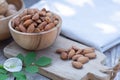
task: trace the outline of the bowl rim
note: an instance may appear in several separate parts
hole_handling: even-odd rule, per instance
[[[17,15],[12,18],[9,22],[9,29],[16,33],[26,35],[38,35],[48,33],[56,29],[62,25],[62,19],[61,18],[58,14],[51,12],[58,17],[59,23],[53,28],[47,31],[45,31],[37,33],[27,33],[18,31],[14,29],[13,28],[11,24],[13,19],[14,19],[20,15],[20,14]],[[24,11],[23,9],[22,13]]]
[[[23,0],[21,0],[22,5],[20,10],[19,10],[14,14],[4,18],[1,18],[0,21],[6,20],[9,19],[14,16],[20,12],[24,9],[25,9],[25,5]]]

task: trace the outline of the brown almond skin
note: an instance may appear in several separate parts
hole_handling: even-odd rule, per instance
[[[26,32],[27,31],[25,27],[21,24],[20,23],[19,28],[21,32]]]
[[[45,29],[44,28],[47,24],[48,23],[44,21],[43,23],[42,21],[42,23],[38,25],[38,28],[41,30]]]
[[[56,25],[60,22],[57,20],[55,20],[54,23]]]
[[[27,9],[27,13],[30,15],[34,15],[34,10],[32,9]]]
[[[53,28],[55,25],[54,23],[48,23],[50,24],[46,25],[44,30],[47,31]]]
[[[65,49],[59,48],[61,49],[58,49],[57,48],[56,53],[61,54],[61,53],[67,51]]]
[[[60,56],[62,60],[67,60],[68,58],[68,54],[66,52],[62,52]]]
[[[89,60],[89,58],[87,57],[81,56],[83,57],[79,57],[77,60],[77,61],[82,63],[83,64],[87,63]]]
[[[82,55],[83,54],[85,54],[94,52],[96,50],[93,48],[87,48],[83,49]]]
[[[45,20],[47,23],[51,23],[52,21],[53,20],[49,17],[47,16],[46,15]]]
[[[90,58],[88,59],[92,59],[96,58],[96,54],[94,53],[87,53],[89,54],[85,54],[84,56]]]
[[[39,28],[35,28],[34,33],[38,33],[41,32]]]
[[[32,20],[38,20],[39,18],[39,14],[37,13],[36,12],[34,16],[33,14]]]
[[[40,24],[41,23],[43,22],[39,19],[35,21]]]
[[[13,27],[18,26],[20,23],[20,17],[16,17],[13,21],[14,25]]]
[[[77,49],[79,50],[75,53],[77,54],[81,54],[83,50],[81,49]]]
[[[78,58],[84,56],[80,54],[76,54],[78,55],[74,55],[72,58],[73,61],[76,61]]]
[[[27,29],[27,33],[33,33],[35,29],[35,28],[34,24],[31,24]]]
[[[81,69],[83,66],[83,64],[81,62],[73,61],[72,64],[73,67],[77,69]]]
[[[75,54],[75,50],[73,49],[71,49],[68,54],[68,59],[72,59],[72,58]]]
[[[26,15],[22,17],[21,20],[24,21],[32,18],[32,15]]]
[[[32,19],[27,19],[29,20],[27,20],[22,24],[26,27],[27,27],[33,22]]]

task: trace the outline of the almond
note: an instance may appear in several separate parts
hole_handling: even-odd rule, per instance
[[[20,17],[16,17],[13,21],[14,22],[14,26],[18,26],[20,23]]]
[[[72,47],[75,51],[79,50],[79,48],[75,46],[72,46]]]
[[[66,52],[62,52],[60,56],[62,60],[67,60],[68,58],[68,54]]]
[[[34,24],[31,24],[27,29],[27,33],[31,33],[34,32],[35,28]]]
[[[34,15],[34,10],[32,9],[27,9],[27,13],[30,15]]]
[[[59,54],[66,51],[65,49],[59,48],[61,49],[58,49],[57,48],[56,53],[60,53]]]
[[[20,28],[19,27],[15,27],[15,30],[20,31]]]
[[[32,20],[38,20],[39,19],[39,15],[40,14],[36,13],[35,14],[32,18]]]
[[[33,26],[37,26],[37,23],[35,22],[31,23],[35,25]]]
[[[22,17],[21,20],[24,21],[32,18],[32,16],[30,15],[26,15]]]
[[[42,22],[39,18],[38,20],[35,21],[40,24]]]
[[[96,58],[96,54],[94,53],[90,53],[83,55],[87,57],[90,59]]]
[[[33,22],[32,19],[27,19],[29,20],[27,20],[22,24],[26,27],[27,27]]]
[[[78,51],[74,54],[81,54],[81,53],[83,50],[82,49],[78,49]]]
[[[54,23],[56,25],[60,22],[57,20],[55,20]]]
[[[41,30],[45,29],[44,28],[47,24],[48,23],[44,21],[43,23],[42,21],[42,23],[38,25],[38,28]]]
[[[75,50],[73,49],[71,49],[68,54],[68,59],[72,59],[72,58],[75,54]]]
[[[54,23],[48,23],[50,24],[46,25],[44,30],[47,31],[53,28],[55,25]]]
[[[52,13],[51,12],[48,12],[47,11],[46,16],[51,17],[52,15]]]
[[[93,48],[87,48],[83,49],[82,55],[83,54],[85,54],[94,52],[96,50]]]
[[[74,55],[72,58],[73,61],[76,61],[78,58],[84,56],[80,54],[76,54],[78,55]]]
[[[35,28],[34,32],[37,33],[41,32],[39,28]]]
[[[45,20],[47,23],[51,23],[52,21],[53,20],[49,17],[47,16],[46,15]]]
[[[41,16],[45,16],[46,15],[46,11],[39,11],[39,15]]]
[[[19,28],[21,32],[26,32],[27,31],[25,27],[21,24],[20,23]]]
[[[34,13],[39,13],[39,9],[35,8],[33,9]]]
[[[83,64],[81,62],[73,61],[72,64],[73,67],[79,69],[83,67]]]
[[[81,58],[80,56],[77,60],[77,61],[82,63],[83,64],[88,62],[89,60],[89,58],[87,57],[82,56]]]

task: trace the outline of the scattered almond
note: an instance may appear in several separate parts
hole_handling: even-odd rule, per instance
[[[83,64],[88,62],[89,60],[89,58],[87,57],[82,56],[81,58],[80,56],[77,60],[77,61],[82,63]]]
[[[89,58],[89,59],[93,59],[96,58],[96,54],[94,53],[90,53],[83,55]]]
[[[79,69],[83,67],[83,64],[81,62],[73,61],[72,64],[73,67]]]
[[[60,57],[61,57],[62,60],[67,60],[68,58],[68,54],[66,52],[62,52]]]
[[[87,48],[83,49],[83,52],[81,53],[85,54],[94,52],[96,50],[93,48]]]
[[[68,59],[72,59],[72,58],[75,54],[75,50],[73,49],[71,49],[68,54]]]
[[[57,53],[62,54],[60,53],[67,51],[65,49],[59,48],[61,49],[57,49],[56,52]]]
[[[76,61],[78,58],[84,56],[80,54],[76,54],[78,55],[74,55],[72,58],[73,61]]]

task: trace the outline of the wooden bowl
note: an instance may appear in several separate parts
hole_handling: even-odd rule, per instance
[[[53,28],[47,31],[36,33],[26,33],[20,32],[14,29],[13,28],[11,24],[13,19],[14,20],[18,15],[19,16],[18,14],[16,17],[12,18],[9,23],[9,28],[13,38],[18,45],[25,49],[30,50],[40,50],[48,47],[54,43],[56,39],[60,32],[61,28],[62,21],[60,17],[61,16],[56,15],[58,16],[59,23]]]
[[[7,0],[8,3],[10,4],[10,3],[15,5],[17,7],[18,11],[18,12],[13,15],[0,19],[0,41],[4,40],[10,37],[10,31],[9,33],[8,23],[11,18],[17,14],[18,14],[22,11],[24,10],[25,6],[23,0]]]

